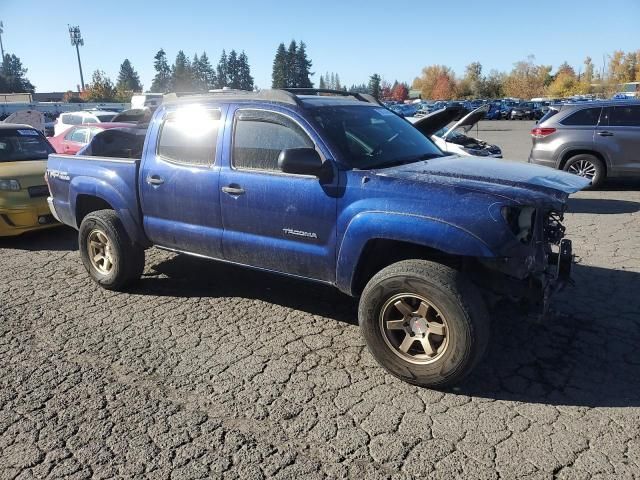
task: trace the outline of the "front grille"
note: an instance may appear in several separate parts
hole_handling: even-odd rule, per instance
[[[28,187],[28,191],[30,198],[46,197],[49,195],[49,191],[47,185],[38,185],[40,186],[36,186]]]

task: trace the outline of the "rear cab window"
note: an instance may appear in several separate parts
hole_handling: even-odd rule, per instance
[[[163,159],[168,161],[198,166],[209,166],[215,162],[216,146],[221,115],[221,111],[217,109],[209,109],[187,106],[168,113],[163,121],[157,145],[157,155]]]

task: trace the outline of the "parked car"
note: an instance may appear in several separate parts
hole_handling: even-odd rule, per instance
[[[155,108],[145,107],[143,108],[137,108],[125,110],[115,115],[111,122],[139,123],[148,123],[151,119]]]
[[[640,176],[640,102],[636,100],[621,101],[589,102],[551,106],[548,112],[531,131],[533,145],[528,162],[560,169],[589,179],[592,188],[599,187],[608,177],[631,176]]]
[[[83,111],[63,113],[58,117],[54,126],[54,135],[56,136],[73,126],[92,123],[96,123],[111,122],[117,113],[118,112],[109,111],[94,110],[90,111]]]
[[[403,104],[395,104],[397,105],[392,105],[388,108],[393,111],[402,117],[409,117],[413,116],[417,113],[418,109],[415,105]]]
[[[61,153],[74,155],[90,142],[93,137],[98,133],[111,128],[127,127],[131,124],[120,122],[121,123],[107,122],[97,124],[85,124],[72,127],[53,137],[49,138],[49,141],[54,148],[56,153]]]
[[[41,132],[45,133],[45,117],[42,112],[35,110],[20,110],[10,114],[4,121],[6,123],[28,125]]]
[[[535,118],[535,108],[533,102],[523,102],[515,105],[511,108],[510,117],[511,120],[522,120],[527,119],[531,120]]]
[[[502,112],[501,105],[499,104],[490,104],[489,108],[486,113],[485,115],[485,119],[490,120],[500,120],[502,117]]]
[[[0,237],[14,236],[28,231],[51,227],[57,224],[47,205],[48,188],[44,181],[44,176],[47,158],[53,149],[41,132],[29,125],[19,124],[0,123]]]
[[[467,111],[456,107],[447,107],[422,117],[407,118],[415,127],[428,137],[444,152],[466,156],[473,156],[503,158],[500,147],[466,135],[486,114],[489,109],[489,105],[483,105],[455,121],[461,112]],[[450,125],[453,120],[454,124]]]
[[[488,316],[482,294],[530,298],[542,314],[548,307],[548,296],[567,282],[571,266],[571,248],[560,223],[568,195],[589,184],[585,179],[546,168],[498,160],[444,155],[426,136],[368,95],[300,89],[191,96],[162,104],[154,114],[140,159],[50,155],[47,172],[51,210],[62,222],[79,230],[79,253],[90,277],[105,289],[124,290],[142,275],[146,248],[153,246],[328,284],[359,298],[358,316],[362,334],[375,359],[393,375],[416,385],[441,387],[459,382],[479,361],[489,336]]]

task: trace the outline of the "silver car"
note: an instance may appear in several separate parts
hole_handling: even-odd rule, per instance
[[[557,105],[552,106],[531,131],[533,144],[528,162],[564,170],[588,178],[591,182],[591,188],[598,187],[607,177],[622,176],[640,176],[640,100],[612,100],[604,101]]]

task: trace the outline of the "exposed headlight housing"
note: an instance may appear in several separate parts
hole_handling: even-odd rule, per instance
[[[501,213],[510,230],[521,243],[529,243],[532,237],[535,217],[535,207],[527,206],[522,207],[510,206],[503,206],[501,209]]]
[[[17,191],[21,190],[21,187],[19,181],[14,179],[0,179],[0,190],[5,191]]]

